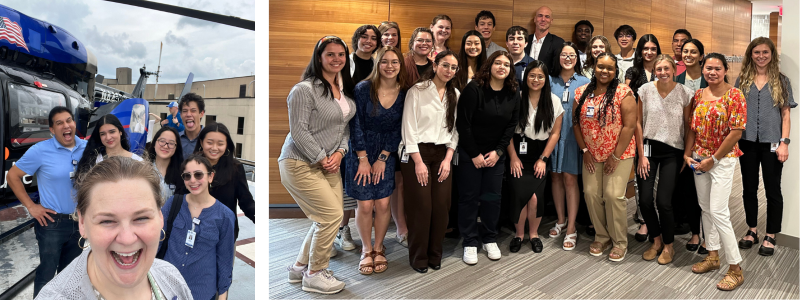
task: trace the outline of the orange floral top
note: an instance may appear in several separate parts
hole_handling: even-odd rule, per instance
[[[705,157],[711,156],[721,145],[732,129],[745,129],[747,118],[747,103],[743,94],[738,88],[731,88],[719,99],[706,101],[702,99],[703,89],[697,90],[692,100],[693,106],[693,114],[691,122],[691,129],[696,132],[695,141],[693,151],[699,155]],[[737,143],[726,157],[740,157],[743,153],[739,148]]]
[[[622,99],[632,92],[629,86],[624,84],[619,84],[614,94],[613,103],[614,109],[609,108],[604,119],[606,123],[603,127],[600,123],[599,114],[603,112],[604,95],[596,95],[593,97],[587,97],[586,102],[581,108],[579,122],[584,141],[589,151],[597,162],[605,162],[616,148],[622,127],[622,113],[621,109]],[[627,159],[635,156],[636,146],[634,137],[631,140],[620,159]],[[588,85],[588,84],[578,88],[575,93],[575,103],[579,103],[580,98]],[[587,111],[590,106],[594,107],[594,113],[593,117],[587,117]]]

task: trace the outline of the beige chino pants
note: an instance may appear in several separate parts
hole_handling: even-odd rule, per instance
[[[343,193],[340,173],[328,173],[318,164],[310,164],[296,159],[283,159],[279,163],[281,182],[297,203],[301,209],[313,223],[306,236],[296,261],[305,264],[309,264],[309,268],[314,271],[328,268],[333,242],[337,234],[339,225],[342,219]]]
[[[603,173],[604,163],[594,163],[595,173],[590,173],[584,165],[582,172],[584,187],[584,191],[587,207],[592,222],[596,230],[595,241],[605,244],[611,241],[613,246],[623,250],[627,249],[627,201],[625,194],[634,159],[630,158],[620,161],[614,172],[608,176]]]

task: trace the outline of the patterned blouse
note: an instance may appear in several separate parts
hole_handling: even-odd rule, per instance
[[[599,114],[605,109],[601,106],[604,101],[604,94],[591,96],[587,96],[585,104],[581,107],[579,123],[585,144],[589,151],[597,162],[605,162],[616,148],[622,127],[622,117],[621,106],[623,98],[627,95],[632,93],[631,88],[624,84],[619,84],[614,94],[613,103],[614,109],[609,108],[606,114],[605,119],[606,124],[602,127],[600,123]],[[634,157],[635,153],[635,139],[632,138],[620,159],[625,159]],[[578,104],[581,96],[589,84],[577,88],[575,95],[575,100]],[[587,111],[589,106],[594,106],[594,117],[587,118]]]
[[[747,118],[747,103],[741,91],[737,88],[731,88],[719,99],[706,101],[702,99],[703,89],[697,90],[693,98],[693,114],[691,122],[691,129],[696,132],[695,141],[693,151],[699,155],[705,157],[711,156],[721,145],[732,129],[745,129]],[[737,143],[726,157],[740,157],[743,153],[739,148]]]

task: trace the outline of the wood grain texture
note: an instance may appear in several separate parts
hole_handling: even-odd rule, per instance
[[[672,48],[672,38],[675,30],[686,27],[686,0],[677,0],[669,1],[657,0],[652,3],[651,12],[651,29],[650,33],[654,34],[658,40],[663,54],[673,55],[675,54]]]
[[[632,26],[637,34],[637,39],[634,43],[634,48],[638,42],[638,38],[650,32],[650,25],[652,1],[650,0],[605,0],[604,25],[604,35],[608,38],[611,44],[613,53],[619,53],[620,49],[614,36],[614,31],[620,26],[626,24]],[[667,1],[661,0],[654,0],[657,1]]]
[[[746,55],[746,49],[750,41],[751,36],[752,12],[752,3],[747,0],[735,0],[734,33],[734,39],[732,55],[741,56]],[[732,63],[729,75],[732,79],[737,77],[741,70],[741,63]]]
[[[713,0],[686,0],[686,11],[685,15],[686,23],[685,28],[692,34],[693,38],[698,39],[704,46],[707,54],[709,52],[712,42],[712,30],[713,22],[711,13],[713,9]]]
[[[715,52],[730,56],[733,52],[733,28],[734,23],[733,21],[735,4],[734,6],[734,0],[714,0],[713,12],[712,39],[711,47],[707,47],[706,53]]]

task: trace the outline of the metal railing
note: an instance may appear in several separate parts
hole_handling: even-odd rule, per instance
[[[255,161],[246,160],[246,159],[237,158],[238,161],[243,164],[246,174],[247,180],[255,182]]]

